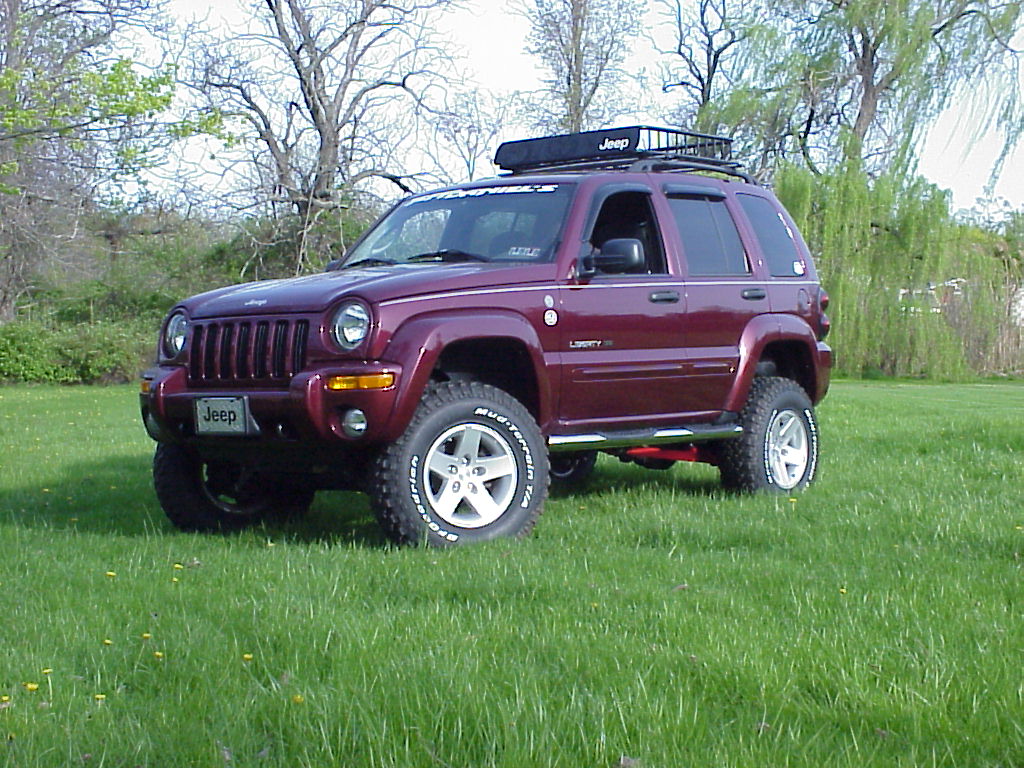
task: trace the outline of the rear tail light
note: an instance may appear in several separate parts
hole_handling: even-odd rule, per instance
[[[830,299],[827,293],[824,289],[819,289],[819,322],[818,336],[819,340],[823,340],[828,334],[831,328],[831,323],[825,312],[829,304]]]

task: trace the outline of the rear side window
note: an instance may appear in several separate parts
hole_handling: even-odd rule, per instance
[[[690,276],[714,276],[747,275],[750,271],[747,258],[735,224],[723,200],[695,197],[669,197],[669,202],[684,250]]]
[[[773,204],[764,198],[739,193],[737,197],[752,226],[766,260],[770,274],[777,277],[790,277],[803,275],[806,270],[789,227]]]

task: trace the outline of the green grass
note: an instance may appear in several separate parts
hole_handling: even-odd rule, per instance
[[[531,539],[446,551],[390,548],[382,541],[360,496],[322,493],[305,522],[225,537],[176,534],[164,520],[149,485],[150,443],[138,421],[135,394],[130,388],[0,387],[0,695],[0,764],[15,766],[377,766],[450,768],[621,765],[626,755],[641,768],[699,766],[1024,766],[1024,634],[1021,554],[1024,550],[1024,385],[839,384],[821,408],[823,455],[818,485],[796,498],[730,496],[717,488],[715,469],[694,465],[657,473],[605,458],[587,491],[554,497]]]

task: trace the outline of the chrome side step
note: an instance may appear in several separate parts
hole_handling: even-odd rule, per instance
[[[652,445],[670,443],[685,443],[709,440],[735,438],[743,433],[743,427],[737,424],[719,425],[697,424],[686,427],[665,428],[654,430],[628,430],[572,435],[553,435],[548,437],[548,447],[552,451],[590,449],[599,450],[611,448]]]

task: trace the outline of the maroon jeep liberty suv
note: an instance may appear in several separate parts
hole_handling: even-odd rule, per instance
[[[727,487],[790,493],[813,481],[818,458],[818,429],[813,408],[828,390],[832,353],[823,340],[829,329],[827,302],[807,247],[777,199],[729,160],[729,139],[662,128],[630,127],[504,143],[495,158],[507,175],[409,197],[396,205],[323,274],[232,286],[193,296],[173,308],[162,327],[156,366],[143,374],[141,405],[146,430],[158,444],[154,461],[155,492],[170,521],[183,530],[231,530],[275,514],[304,512],[318,489],[356,489],[368,494],[381,525],[397,542],[461,543],[529,533],[541,512],[550,483],[580,483],[593,469],[598,451],[654,469],[689,460],[714,463]]]

